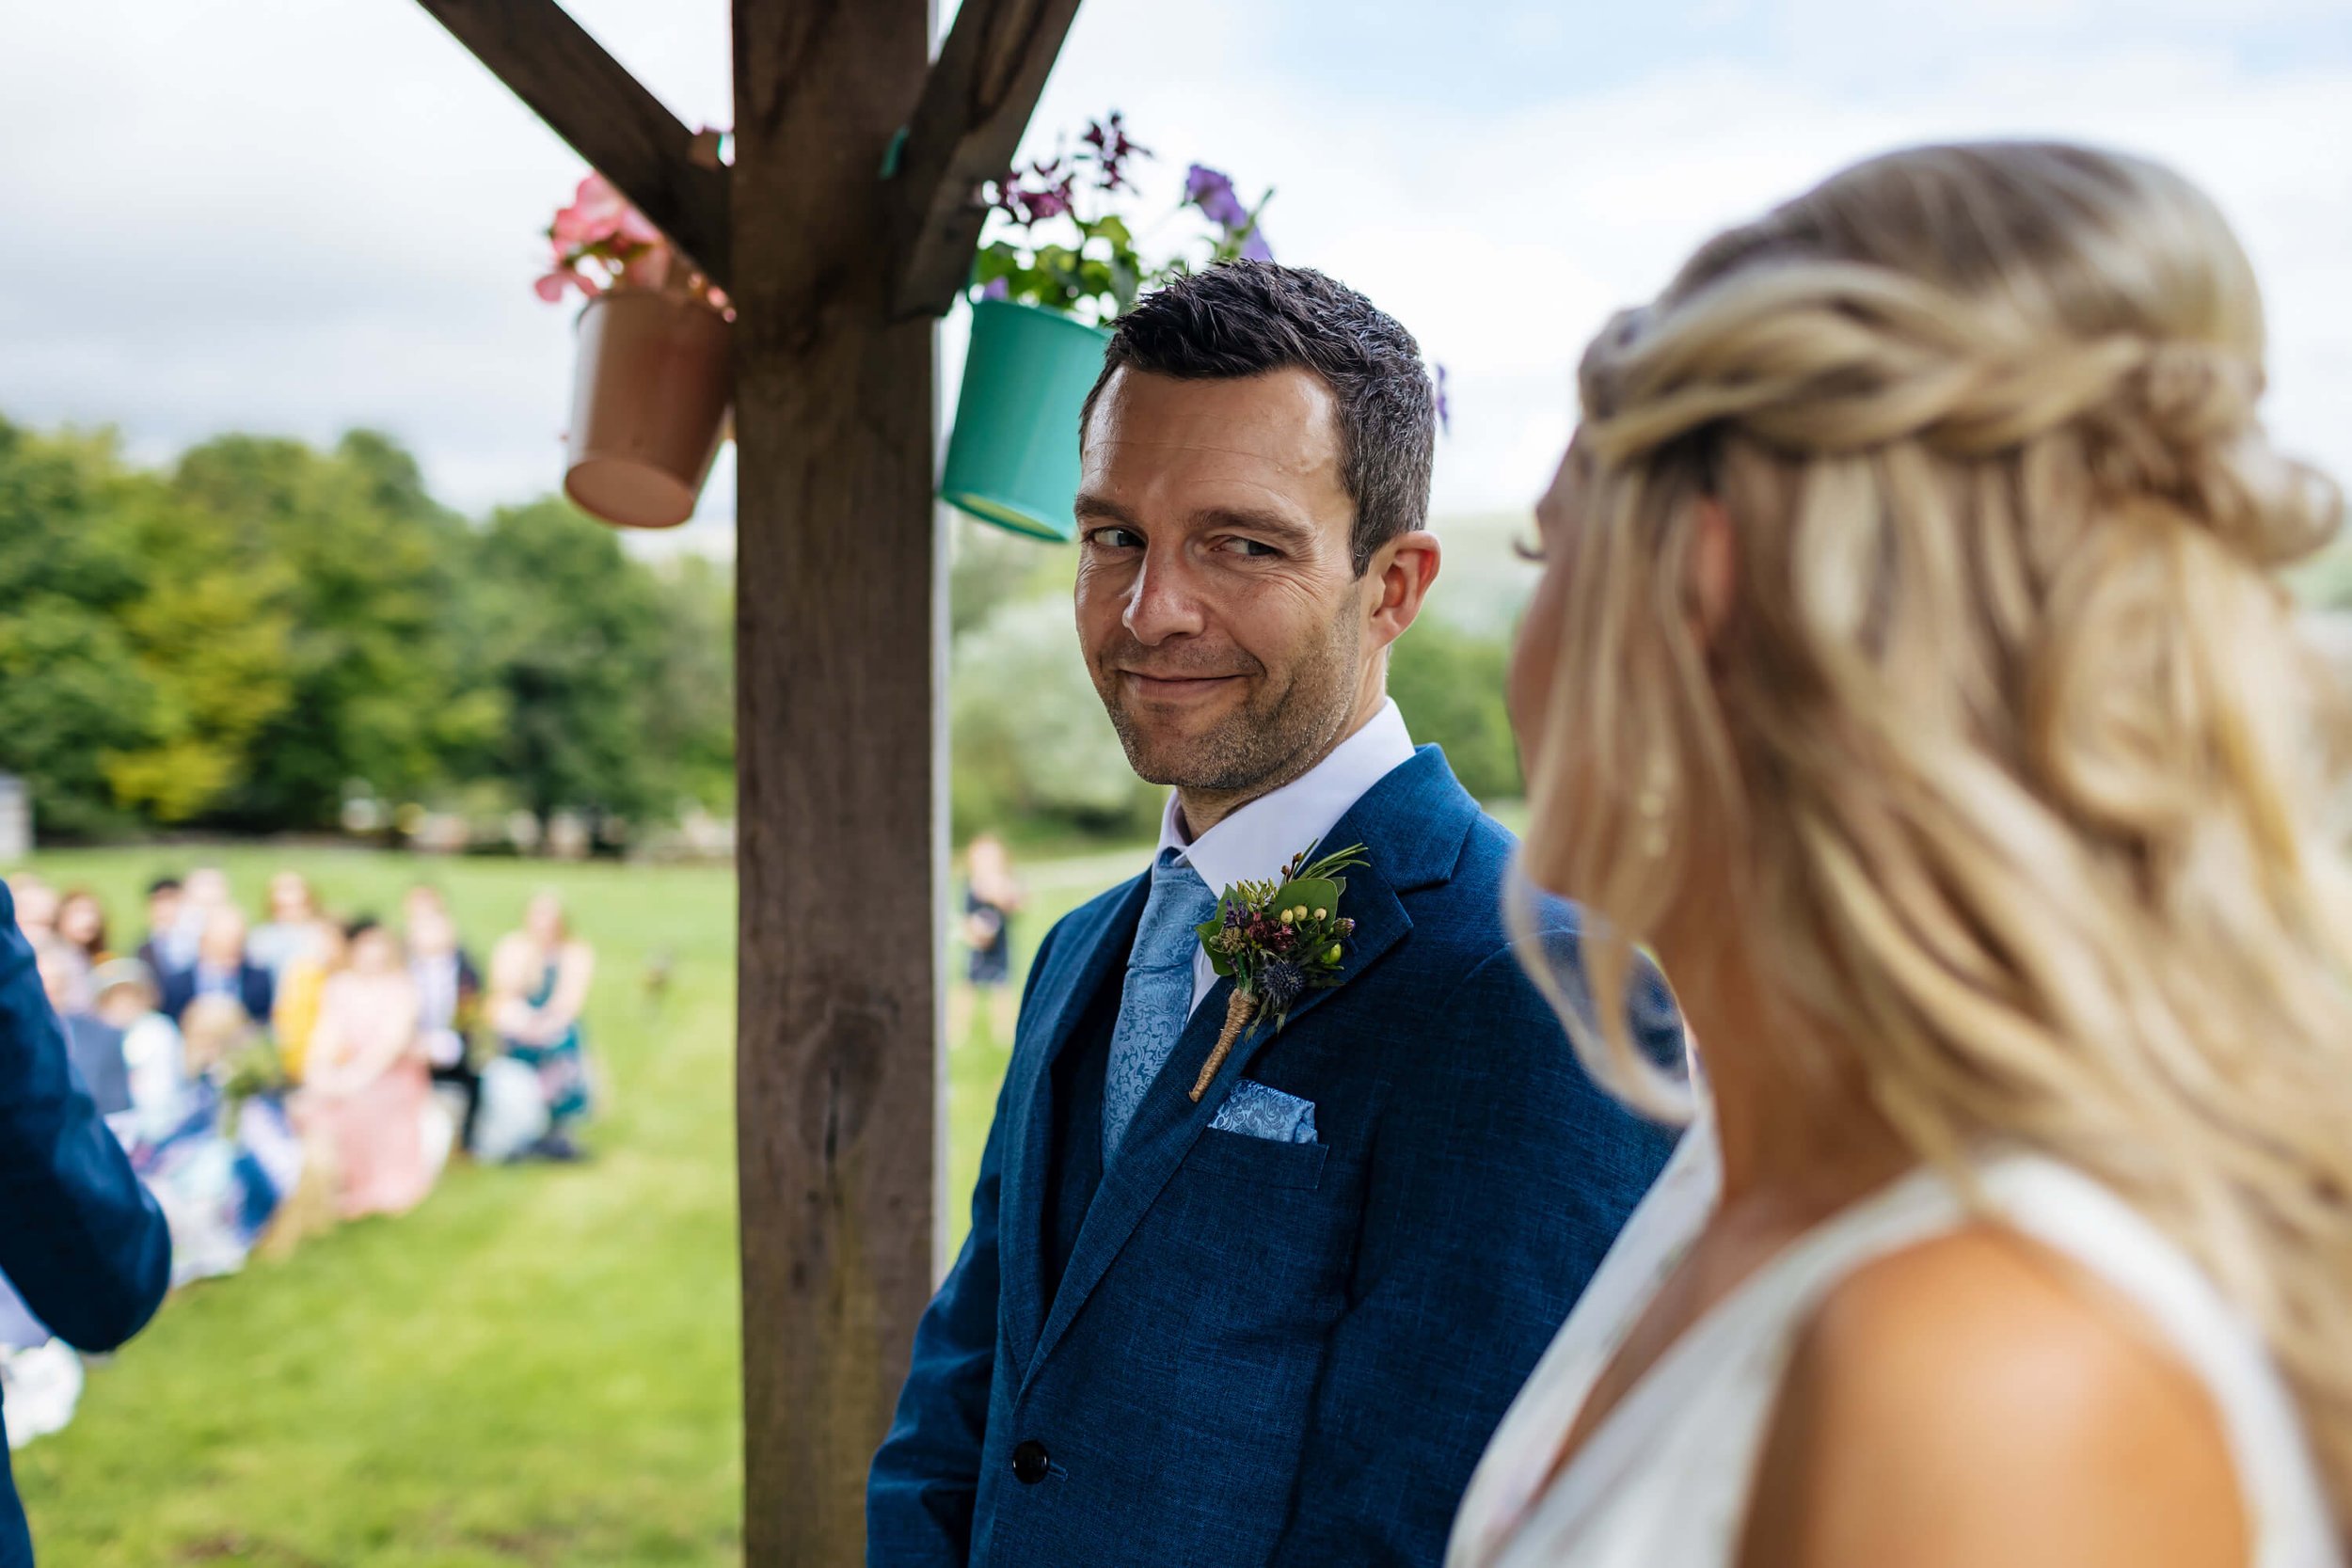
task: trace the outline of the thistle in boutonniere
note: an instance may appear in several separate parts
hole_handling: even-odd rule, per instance
[[[1190,1093],[1198,1103],[1234,1046],[1257,1022],[1269,1021],[1278,1033],[1305,991],[1337,986],[1355,921],[1340,915],[1339,905],[1346,884],[1340,873],[1370,863],[1360,844],[1310,863],[1315,845],[1295,856],[1276,879],[1236,883],[1220,895],[1216,914],[1196,929],[1217,974],[1235,980],[1221,1032]]]

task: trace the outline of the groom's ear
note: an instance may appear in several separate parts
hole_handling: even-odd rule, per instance
[[[1429,588],[1438,578],[1441,562],[1441,547],[1436,533],[1423,530],[1406,532],[1387,541],[1375,551],[1360,580],[1369,617],[1369,628],[1378,646],[1386,647],[1403,634],[1418,616]]]

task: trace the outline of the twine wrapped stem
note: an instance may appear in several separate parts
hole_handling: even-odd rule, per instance
[[[1259,998],[1255,991],[1237,986],[1230,997],[1223,1027],[1212,1052],[1205,1061],[1190,1092],[1191,1101],[1198,1103],[1257,1012]]]

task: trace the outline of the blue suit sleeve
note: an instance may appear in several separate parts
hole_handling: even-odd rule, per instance
[[[994,1365],[1000,1296],[998,1237],[1006,1093],[1001,1088],[972,1199],[970,1230],[957,1260],[917,1327],[908,1379],[902,1388],[892,1426],[870,1468],[867,1497],[867,1564],[872,1568],[960,1568],[968,1561]],[[1022,1010],[1024,1017],[1053,941],[1050,933],[1032,964]]]
[[[1303,1481],[1274,1562],[1279,1568],[1319,1568],[1338,1562],[1437,1568],[1461,1496],[1486,1441],[1672,1148],[1673,1135],[1628,1112],[1581,1073],[1556,1019],[1506,950],[1476,966],[1441,1010],[1447,1027],[1403,1057],[1374,1147],[1349,1307],[1330,1336],[1299,1471]]]
[[[16,924],[12,898],[0,888],[0,1267],[31,1310],[60,1338],[87,1352],[112,1349],[138,1331],[159,1306],[168,1287],[170,1254],[167,1229],[160,1210],[136,1179],[120,1147],[72,1074],[62,1028],[40,986],[31,947]]]

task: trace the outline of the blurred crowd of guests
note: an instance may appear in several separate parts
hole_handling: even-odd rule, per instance
[[[305,877],[284,870],[268,879],[263,920],[250,925],[220,868],[157,878],[147,890],[143,940],[118,947],[111,914],[93,892],[56,890],[30,874],[8,879],[20,926],[35,949],[43,988],[64,1025],[73,1069],[170,1224],[173,1285],[235,1273],[255,1250],[278,1255],[342,1221],[405,1212],[424,1200],[453,1154],[491,1163],[583,1158],[575,1134],[594,1098],[580,1020],[596,961],[591,947],[569,933],[562,902],[550,893],[531,899],[520,927],[495,943],[486,975],[474,962],[437,888],[419,883],[405,895],[397,927],[368,915],[342,921],[326,912]],[[80,1387],[79,1364],[13,1301],[0,1279],[0,1364],[14,1446],[63,1425]]]

